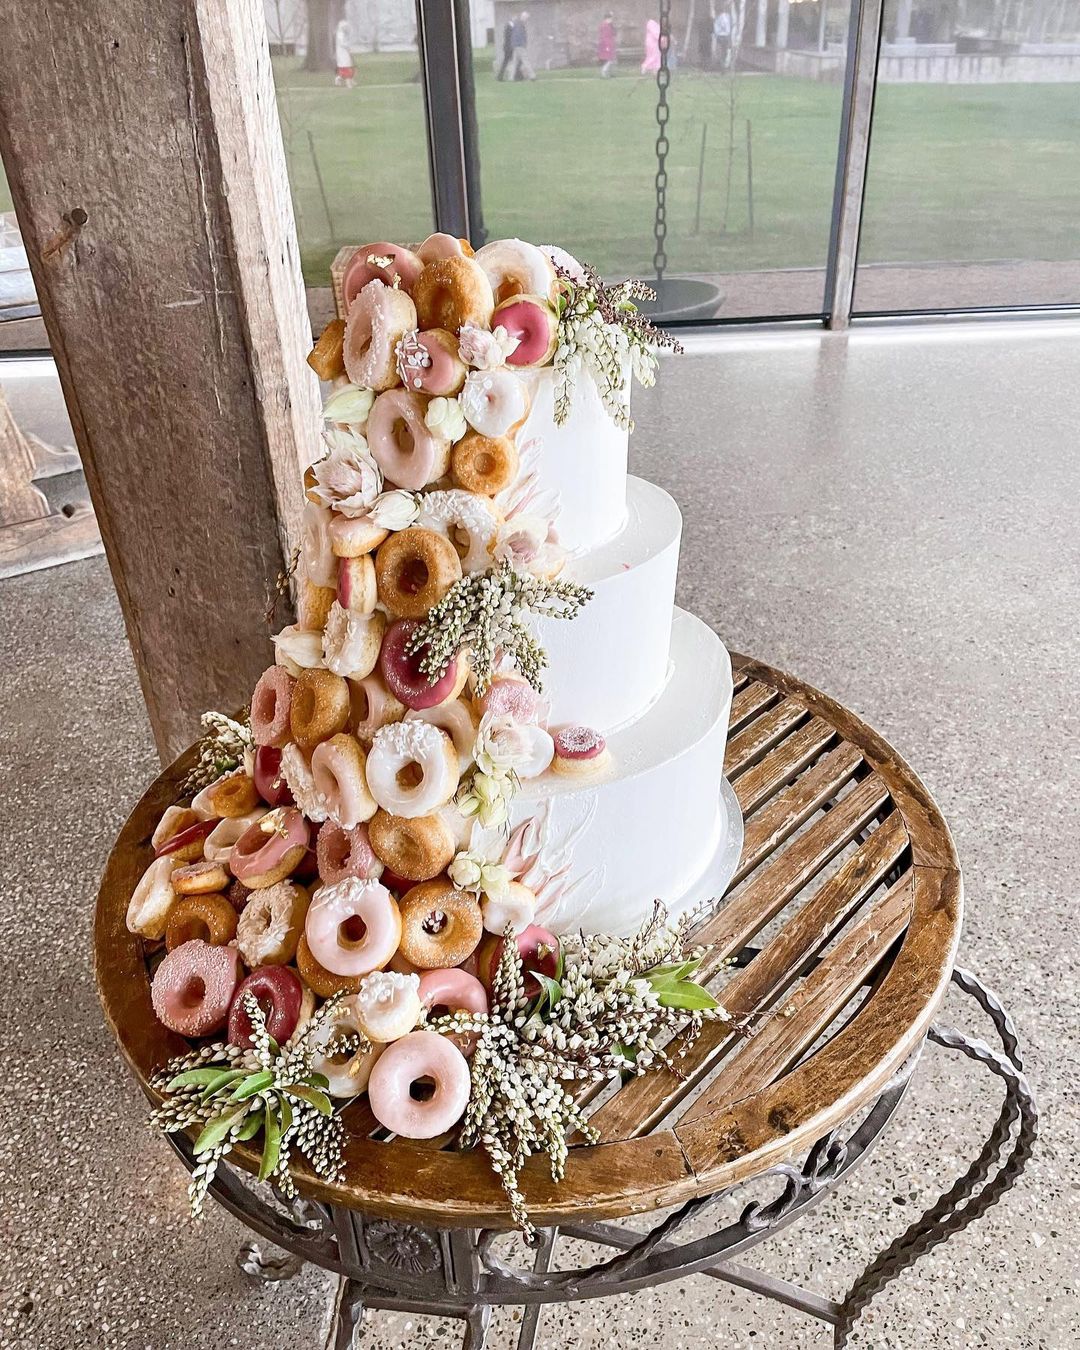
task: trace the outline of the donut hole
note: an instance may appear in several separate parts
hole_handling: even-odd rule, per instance
[[[432,936],[436,936],[445,930],[449,921],[448,917],[444,911],[434,910],[422,921],[421,926],[424,933]]]
[[[409,1094],[411,1099],[420,1103],[426,1103],[433,1099],[437,1091],[437,1082],[429,1075],[423,1075],[410,1083]]]
[[[353,697],[353,707],[355,723],[359,724],[367,722],[371,716],[371,702],[367,692],[362,686],[354,686]]]
[[[430,572],[426,562],[421,558],[417,557],[408,560],[402,564],[398,572],[396,582],[397,588],[401,593],[409,595],[416,595],[428,584],[430,577]]]
[[[177,945],[193,940],[202,940],[213,944],[213,937],[210,928],[205,920],[193,916],[184,923]]]
[[[407,456],[413,453],[415,446],[413,435],[405,419],[397,418],[392,425],[390,435],[394,445],[400,453]]]
[[[206,985],[202,975],[192,974],[179,992],[178,1000],[183,1008],[192,1010],[200,1008],[206,997]]]
[[[366,938],[368,929],[362,918],[358,915],[351,915],[339,925],[338,934],[339,945],[344,948],[352,948],[362,945]]]
[[[460,559],[464,560],[471,547],[471,538],[465,527],[459,524],[452,527],[449,533],[449,537]]]
[[[410,790],[418,788],[424,780],[424,773],[420,764],[415,761],[411,761],[400,768],[397,773],[396,778],[397,785],[404,790]]]

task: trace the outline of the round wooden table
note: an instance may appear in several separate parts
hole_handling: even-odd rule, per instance
[[[726,896],[697,927],[692,940],[710,946],[704,969],[742,1029],[711,1023],[681,1063],[685,1077],[656,1072],[595,1094],[590,1111],[601,1142],[572,1147],[564,1181],[553,1185],[544,1158],[532,1158],[521,1179],[530,1212],[543,1233],[535,1254],[500,1233],[511,1225],[503,1193],[482,1152],[382,1137],[363,1099],[343,1109],[348,1138],[345,1180],[332,1186],[301,1170],[296,1176],[304,1200],[290,1205],[248,1180],[258,1154],[239,1147],[219,1174],[213,1193],[258,1235],[340,1274],[335,1344],[349,1347],[362,1305],[463,1317],[466,1346],[482,1346],[492,1305],[525,1303],[519,1347],[534,1345],[541,1304],[618,1293],[697,1272],[756,1290],[831,1323],[838,1346],[881,1284],[998,1199],[1022,1169],[1035,1138],[1036,1115],[1011,1024],[992,993],[954,965],[961,927],[962,879],[950,832],[925,787],[894,750],[850,711],[800,681],[747,658],[735,657],[735,684],[725,769],[746,821],[742,856]],[[839,1302],[743,1267],[731,1259],[798,1216],[844,1177],[876,1141],[896,1108],[928,1037],[984,1063],[1006,1083],[1006,1103],[985,1150],[954,1189],[879,1258]],[[95,928],[96,970],[104,1008],[126,1058],[146,1092],[151,1073],[187,1045],[155,1021],[141,940],[124,927],[128,899],[151,856],[150,835],[192,763],[191,751],[161,774],[134,810],[112,851],[99,894]],[[977,999],[1000,1033],[1003,1051],[933,1023],[951,979]],[[767,1194],[703,1237],[679,1242],[682,1225],[736,1190],[762,1180]],[[557,1269],[554,1249],[561,1233],[616,1251],[589,1268]],[[243,1255],[245,1268],[273,1279],[291,1273],[298,1261],[275,1260],[251,1242]],[[610,1221],[672,1209],[646,1233]],[[181,1136],[174,1144],[190,1166],[190,1146]]]

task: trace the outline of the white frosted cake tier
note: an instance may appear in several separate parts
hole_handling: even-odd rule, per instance
[[[512,825],[533,818],[546,835],[545,848],[526,882],[540,888],[537,922],[557,932],[572,929],[626,935],[637,929],[657,897],[676,915],[708,898],[710,867],[730,826],[721,788],[732,684],[730,658],[716,634],[696,617],[676,609],[671,632],[672,672],[660,696],[643,717],[608,738],[612,764],[598,781],[581,785],[551,773],[524,784],[512,807]],[[544,878],[565,868],[570,883],[562,894]]]
[[[605,733],[641,715],[660,693],[668,677],[670,634],[682,522],[677,504],[664,490],[642,479],[629,478],[627,521],[614,538],[567,563],[563,576],[590,586],[595,594],[572,622],[550,618],[535,621],[539,639],[548,652],[549,665],[544,672],[545,693],[551,702],[550,724],[583,723]]]

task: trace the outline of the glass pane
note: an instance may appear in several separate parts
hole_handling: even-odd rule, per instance
[[[379,4],[350,0],[265,0],[279,110],[305,275],[308,285],[328,287],[332,259],[341,246],[383,240],[421,240],[433,230],[425,115],[416,40],[415,8],[409,3]]]
[[[667,276],[695,279],[719,317],[820,313],[835,177],[848,11],[845,0],[723,0],[692,4],[676,1],[672,9],[667,215]],[[494,0],[495,46],[474,52],[484,221],[489,237],[516,235],[563,245],[609,276],[651,276],[655,249],[657,105],[657,7],[623,1],[606,10],[565,0],[543,0],[530,6],[523,24],[520,5]]]
[[[39,314],[34,286],[13,208],[10,193],[2,163],[0,163],[0,322],[33,317]]]
[[[1080,210],[1080,1],[996,3],[991,0],[887,0],[854,302],[858,311],[1080,303],[1080,236],[1075,226]]]

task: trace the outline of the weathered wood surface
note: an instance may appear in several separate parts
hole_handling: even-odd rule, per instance
[[[242,705],[271,654],[263,610],[287,552],[286,535],[302,504],[298,466],[314,450],[318,384],[303,364],[309,333],[260,0],[183,0],[160,6],[128,0],[59,0],[44,7],[0,0],[0,149],[159,749],[167,759],[191,739],[202,709]]]
[[[530,1211],[543,1224],[643,1213],[730,1186],[796,1155],[873,1099],[923,1039],[948,983],[960,930],[960,874],[947,828],[921,783],[891,748],[847,710],[792,678],[737,657],[738,725],[729,742],[728,771],[746,814],[746,849],[730,894],[695,935],[711,947],[702,971],[742,1027],[713,1023],[680,1063],[685,1077],[659,1073],[628,1082],[593,1111],[602,1143],[572,1147],[565,1181],[553,1186],[542,1158],[531,1159],[522,1180]],[[314,1196],[377,1214],[449,1226],[508,1226],[506,1205],[482,1153],[376,1137],[363,1102],[344,1113],[350,1131],[346,1181],[336,1188],[305,1176],[302,1185]],[[123,927],[127,899],[148,857],[148,835],[185,769],[182,760],[157,781],[132,816],[111,855],[98,904],[95,950],[102,1001],[126,1056],[141,1080],[183,1044],[154,1021],[140,944]],[[744,951],[751,956],[743,969],[723,975],[724,958]],[[815,1050],[816,1040],[834,1023],[842,1027]],[[256,1156],[247,1150],[239,1160],[252,1167]]]
[[[0,389],[0,527],[46,518],[51,510],[44,496],[32,483],[35,467],[33,456],[13,417],[1,386]]]

